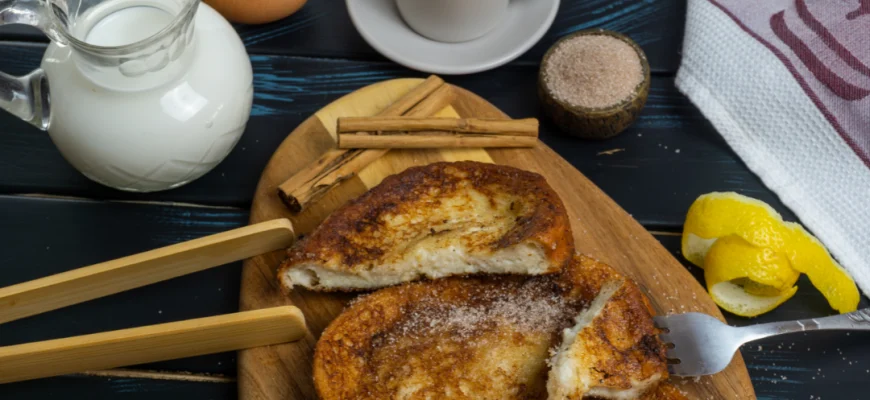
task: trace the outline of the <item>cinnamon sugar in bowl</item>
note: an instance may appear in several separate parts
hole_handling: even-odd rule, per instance
[[[538,83],[540,96],[546,113],[565,133],[586,138],[608,138],[620,133],[634,121],[646,102],[650,80],[649,66],[645,55],[638,45],[626,36],[615,32],[600,30],[587,30],[568,35],[555,43],[544,56],[540,69]]]

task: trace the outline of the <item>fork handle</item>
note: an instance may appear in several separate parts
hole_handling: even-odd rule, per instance
[[[746,335],[745,342],[752,341],[767,337],[790,333],[818,330],[870,330],[870,308],[867,308],[848,313],[826,317],[761,324],[738,328]]]

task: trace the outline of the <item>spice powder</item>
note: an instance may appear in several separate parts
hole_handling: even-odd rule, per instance
[[[576,107],[593,108],[603,108],[615,105],[630,97],[636,88],[644,79],[642,65],[638,54],[632,46],[616,38],[605,35],[578,35],[559,44],[550,55],[545,66],[544,83],[549,89],[555,99]]]

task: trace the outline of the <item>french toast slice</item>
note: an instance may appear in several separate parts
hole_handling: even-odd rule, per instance
[[[369,191],[335,211],[313,232],[290,249],[277,275],[285,288],[292,289],[296,284],[313,290],[334,291],[368,290],[420,279],[475,274],[544,274],[558,272],[573,255],[574,245],[567,213],[560,199],[541,175],[507,166],[474,162],[441,162],[413,168],[387,178]]]
[[[347,399],[547,399],[548,360],[562,339],[562,332],[574,324],[574,318],[594,301],[600,289],[625,280],[610,267],[579,255],[559,274],[529,277],[505,275],[497,276],[456,277],[401,285],[380,290],[355,301],[326,328],[316,346],[314,360],[314,382],[321,400]],[[654,335],[650,345],[663,346]],[[649,357],[658,357],[664,352],[650,351]],[[603,360],[602,368],[612,368],[612,364]]]
[[[577,316],[573,327],[564,331],[561,345],[552,359],[547,385],[550,400],[579,400],[585,397],[622,400],[637,399],[656,388],[668,376],[665,347],[658,338],[658,329],[654,326],[651,306],[636,284],[627,279],[612,279],[603,284],[591,305]]]
[[[562,298],[558,285],[550,277],[488,276],[484,277],[457,277],[414,283],[383,289],[357,300],[326,329],[316,345],[314,361],[314,381],[320,399],[475,399],[488,398],[511,399],[545,399],[548,354],[561,329],[571,324],[571,317],[582,305],[572,305]]]

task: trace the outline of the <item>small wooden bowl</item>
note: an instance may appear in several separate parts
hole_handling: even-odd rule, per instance
[[[538,83],[538,92],[545,112],[562,131],[571,135],[591,139],[603,139],[613,137],[621,132],[634,122],[647,100],[650,83],[650,68],[644,52],[635,42],[625,35],[615,32],[598,29],[591,29],[577,32],[564,37],[557,41],[544,55],[539,72]],[[644,77],[628,97],[615,105],[602,108],[590,108],[571,105],[555,98],[545,82],[545,72],[551,55],[560,44],[579,35],[606,35],[620,40],[630,45],[638,54],[641,64]]]

